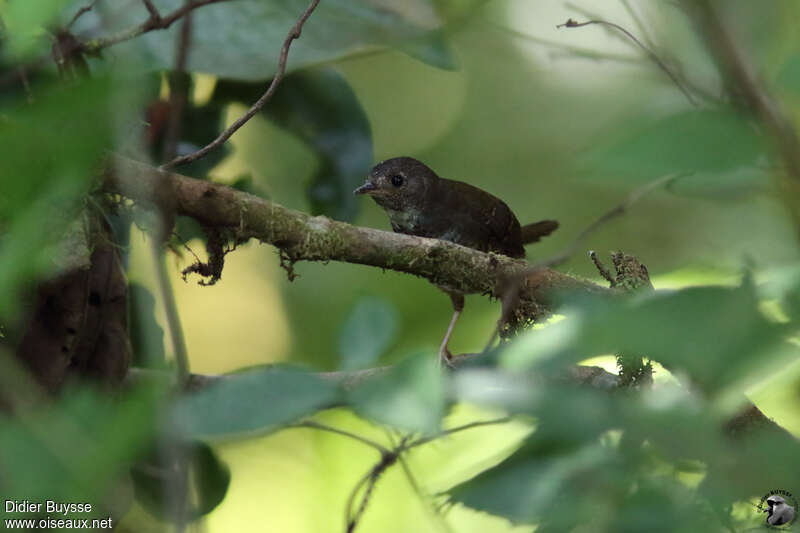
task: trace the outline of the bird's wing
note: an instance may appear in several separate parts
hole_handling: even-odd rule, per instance
[[[489,251],[493,251],[514,257],[520,257],[524,255],[524,250],[521,245],[520,236],[520,226],[516,217],[510,209],[503,201],[483,190],[463,182],[440,179],[449,183],[448,188],[451,192],[447,202],[452,211],[460,214],[461,221],[464,226],[469,227],[474,234],[481,234],[489,246]]]

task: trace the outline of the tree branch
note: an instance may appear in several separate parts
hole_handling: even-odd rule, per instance
[[[528,262],[492,253],[486,253],[445,241],[406,235],[355,226],[320,216],[316,217],[289,209],[279,204],[221,185],[195,179],[159,169],[115,155],[112,159],[113,169],[107,173],[105,187],[108,192],[118,193],[144,204],[154,205],[175,215],[190,216],[205,226],[234,231],[237,241],[252,238],[277,246],[290,264],[299,261],[339,261],[372,266],[412,274],[463,293],[482,293],[497,296],[497,281],[527,268]],[[523,296],[545,306],[552,302],[552,292],[564,290],[585,290],[603,292],[608,290],[589,281],[548,269],[542,269],[527,278],[522,287]]]
[[[186,15],[193,10],[206,5],[228,1],[230,0],[196,0],[186,3],[181,7],[164,16],[159,16],[157,11],[152,11],[148,5],[149,1],[144,3],[147,8],[150,15],[146,21],[136,26],[109,37],[93,39],[81,44],[81,51],[88,54],[96,53],[105,48],[137,37],[150,31],[165,29],[169,28],[172,24]]]

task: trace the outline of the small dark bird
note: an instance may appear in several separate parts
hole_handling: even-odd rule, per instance
[[[546,220],[521,227],[515,215],[503,201],[478,188],[462,182],[440,178],[434,171],[418,160],[408,157],[397,157],[379,163],[371,171],[364,185],[355,190],[354,194],[367,194],[386,211],[394,232],[445,240],[486,252],[493,252],[516,258],[525,257],[523,245],[537,241],[553,232],[558,226],[558,221]],[[464,305],[464,294],[443,289],[451,297],[454,312],[439,351],[440,360],[448,364],[450,359],[447,343]]]

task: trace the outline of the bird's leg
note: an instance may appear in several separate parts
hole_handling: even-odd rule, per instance
[[[439,360],[440,366],[446,365],[452,367],[451,359],[452,357],[447,347],[448,342],[454,328],[456,322],[464,306],[464,296],[459,293],[447,292],[451,299],[454,311],[445,335],[439,350]]]

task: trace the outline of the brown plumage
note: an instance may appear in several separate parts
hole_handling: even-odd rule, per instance
[[[557,221],[547,220],[521,227],[515,215],[503,201],[483,190],[465,183],[439,177],[434,171],[419,161],[409,157],[398,157],[381,162],[372,169],[364,185],[355,190],[355,194],[367,194],[386,211],[394,232],[445,240],[486,252],[493,252],[516,258],[525,257],[523,244],[537,241],[559,227]],[[463,294],[446,291],[451,297],[455,311],[440,351],[440,357],[448,358],[447,341],[463,305]]]

